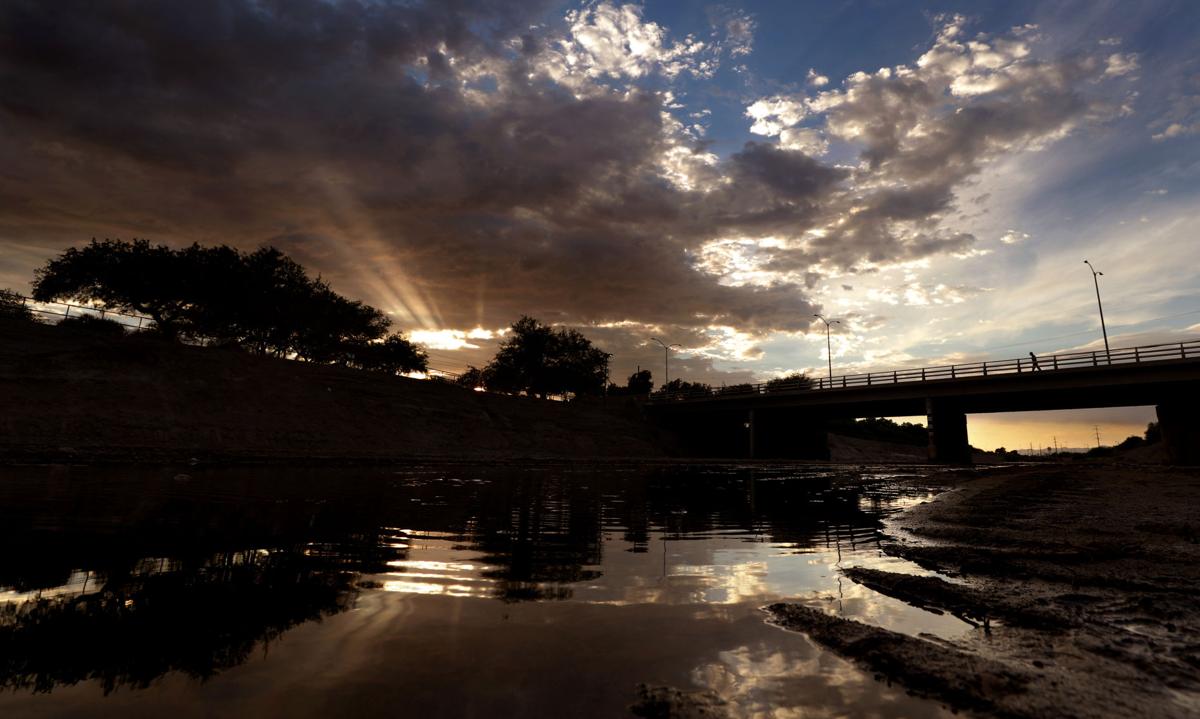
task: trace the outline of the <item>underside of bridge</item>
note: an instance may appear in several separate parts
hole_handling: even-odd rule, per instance
[[[828,459],[827,420],[823,417],[791,409],[739,409],[714,408],[706,411],[675,414],[660,418],[660,422],[677,436],[683,453],[694,457],[732,458]]]
[[[649,404],[646,409],[653,420],[680,438],[683,451],[691,456],[814,459],[828,459],[827,425],[830,420],[875,417],[927,415],[929,459],[936,462],[970,463],[967,414],[1020,411],[1156,405],[1168,460],[1175,464],[1200,465],[1200,361],[1193,360],[1081,369],[945,381],[814,391],[779,392]]]

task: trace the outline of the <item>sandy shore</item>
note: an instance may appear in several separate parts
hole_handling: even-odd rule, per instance
[[[1012,717],[1195,717],[1200,711],[1200,471],[1087,465],[1001,469],[966,479],[931,502],[909,510],[889,527],[893,540],[884,550],[951,577],[954,581],[862,569],[845,571],[848,578],[914,605],[953,614],[987,629],[956,641],[904,635],[832,616],[821,610],[794,604],[776,604],[766,609],[773,623],[798,631],[888,679],[974,715]]]

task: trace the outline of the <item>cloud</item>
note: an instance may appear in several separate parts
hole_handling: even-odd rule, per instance
[[[711,71],[711,66],[699,60],[707,45],[691,36],[667,45],[665,28],[655,23],[643,21],[641,7],[630,4],[618,6],[605,2],[569,12],[566,18],[569,28],[570,38],[559,41],[561,49],[558,58],[569,69],[579,71],[590,77],[637,78],[656,72],[672,77],[681,73],[705,74]],[[736,28],[739,32],[750,33],[749,28]]]
[[[1159,141],[1200,133],[1200,123],[1185,125],[1181,123],[1170,123],[1163,131],[1152,135],[1152,140]]]
[[[1117,77],[1129,74],[1139,69],[1138,55],[1134,53],[1114,53],[1109,55],[1106,61],[1106,66],[1104,74],[1107,77]]]
[[[783,130],[796,124],[805,118],[808,113],[807,105],[803,100],[778,96],[757,100],[746,108],[745,115],[755,121],[750,128],[751,132],[761,135],[772,136],[779,135]]]
[[[1028,240],[1031,236],[1030,234],[1010,229],[1002,234],[999,239],[1002,244],[1017,244]]]
[[[648,335],[666,330],[731,362],[747,360],[771,333],[804,331],[817,305],[810,294],[818,277],[970,251],[975,237],[946,224],[960,191],[996,157],[1039,147],[1115,112],[1111,55],[1034,56],[1030,33],[968,37],[964,20],[947,18],[932,46],[911,64],[852,75],[834,89],[815,71],[807,78],[811,95],[772,94],[747,103],[748,129],[763,139],[722,157],[700,141],[674,83],[702,81],[724,60],[751,52],[755,20],[736,11],[713,14],[711,36],[676,38],[635,6],[599,2],[556,17],[549,3],[454,2],[363,3],[346,0],[91,3],[14,1],[0,5],[0,226],[7,275],[28,277],[36,262],[93,236],[144,237],[170,243],[276,244],[347,293],[391,311],[402,329],[422,331],[435,347],[486,345],[466,328],[502,328],[524,312],[550,322],[606,327],[605,340],[634,354]],[[832,140],[851,148],[857,157],[838,163],[823,159]]]

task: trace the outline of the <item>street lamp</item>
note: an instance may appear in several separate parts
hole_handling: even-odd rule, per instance
[[[820,314],[814,314],[813,316],[818,318],[825,323],[827,332],[827,348],[828,370],[828,374],[830,381],[830,387],[832,387],[832,380],[833,376],[832,371],[832,357],[830,339],[830,324],[840,324],[840,320],[828,320]]]
[[[651,339],[661,345],[664,350],[664,378],[663,389],[665,390],[667,384],[669,384],[669,352],[671,348],[678,348],[682,346],[679,344],[667,344],[656,338],[652,337]]]
[[[1102,306],[1098,284],[1098,277],[1104,274],[1096,270],[1086,258],[1083,262],[1088,265],[1093,277],[1104,341],[1106,352],[1106,357],[1111,364],[1111,358],[1108,341]]]

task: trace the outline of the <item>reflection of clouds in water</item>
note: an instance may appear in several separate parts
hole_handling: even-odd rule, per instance
[[[955,617],[928,612],[879,593],[842,576],[839,567],[857,566],[920,575],[932,574],[905,560],[880,554],[873,544],[857,544],[868,549],[812,550],[799,554],[792,545],[747,541],[743,538],[711,535],[700,541],[654,541],[654,552],[638,553],[618,551],[625,543],[611,539],[606,544],[602,575],[589,581],[570,585],[570,600],[590,604],[620,606],[644,604],[671,605],[741,605],[757,607],[776,601],[796,601],[851,619],[916,636],[924,632],[946,638],[961,637],[971,627]],[[488,567],[477,553],[464,550],[445,540],[428,540],[412,548],[409,558],[388,563],[397,570],[379,576],[383,591],[463,597],[488,597],[497,595],[497,580],[484,574]],[[544,583],[549,589],[569,586]]]
[[[486,598],[496,595],[497,580],[482,575],[487,566],[480,561],[481,555],[475,552],[457,549],[455,543],[441,539],[425,537],[421,543],[410,547],[410,558],[388,561],[387,566],[393,570],[378,576],[383,591],[405,594],[415,594]]]
[[[611,474],[521,473],[472,482],[448,478],[437,472],[355,477],[339,470],[335,494],[327,472],[265,480],[217,474],[202,486],[123,475],[106,478],[104,494],[79,499],[86,511],[60,519],[67,528],[25,562],[10,561],[0,579],[18,601],[35,596],[96,594],[107,577],[187,587],[168,595],[159,590],[145,607],[181,617],[183,632],[200,616],[189,605],[199,579],[243,620],[248,600],[304,611],[298,621],[267,623],[273,637],[287,630],[288,642],[272,642],[269,662],[220,667],[226,678],[273,707],[289,700],[299,717],[316,707],[323,687],[342,687],[358,696],[379,698],[382,686],[403,693],[408,703],[429,695],[428,716],[446,696],[475,696],[483,707],[507,706],[513,687],[532,682],[557,686],[521,694],[521,702],[540,701],[541,715],[554,715],[555,703],[577,701],[580,682],[608,699],[571,707],[597,717],[628,706],[630,688],[644,681],[664,681],[683,689],[708,686],[730,700],[735,716],[861,715],[900,696],[797,635],[768,626],[758,608],[775,601],[799,601],[900,631],[925,631],[944,620],[887,599],[840,576],[839,567],[859,565],[918,572],[911,564],[879,557],[879,531],[885,516],[901,504],[929,497],[927,491],[899,486],[877,473],[866,483],[824,470],[810,477],[807,470],[745,471]],[[325,578],[344,578],[333,596],[338,612],[319,624],[297,593],[303,590],[322,598]],[[260,680],[263,675],[306,678],[292,685],[312,687],[304,701]],[[163,708],[173,700],[170,693],[148,688],[138,696]],[[36,529],[27,523],[0,527],[11,539],[29,535]],[[123,530],[112,537],[95,531],[97,515]],[[248,548],[209,559],[212,545]],[[298,587],[291,573],[299,566],[314,580]],[[475,674],[483,656],[503,657],[487,663],[493,674]],[[129,523],[133,507],[154,522]],[[265,597],[258,576],[267,576],[275,593]],[[78,654],[64,650],[53,657],[56,665]],[[146,495],[158,498],[151,513],[143,509]],[[231,507],[226,497],[236,488],[240,500]]]
[[[791,646],[781,647],[764,643],[743,646],[720,652],[716,660],[696,666],[691,673],[691,680],[696,687],[713,691],[725,701],[729,716],[738,719],[790,719],[849,716],[848,709],[852,708],[854,717],[887,717],[908,715],[903,705],[917,700],[881,690],[881,684],[849,663],[818,649],[798,634]],[[922,702],[918,713],[927,716],[939,714],[938,709]]]

